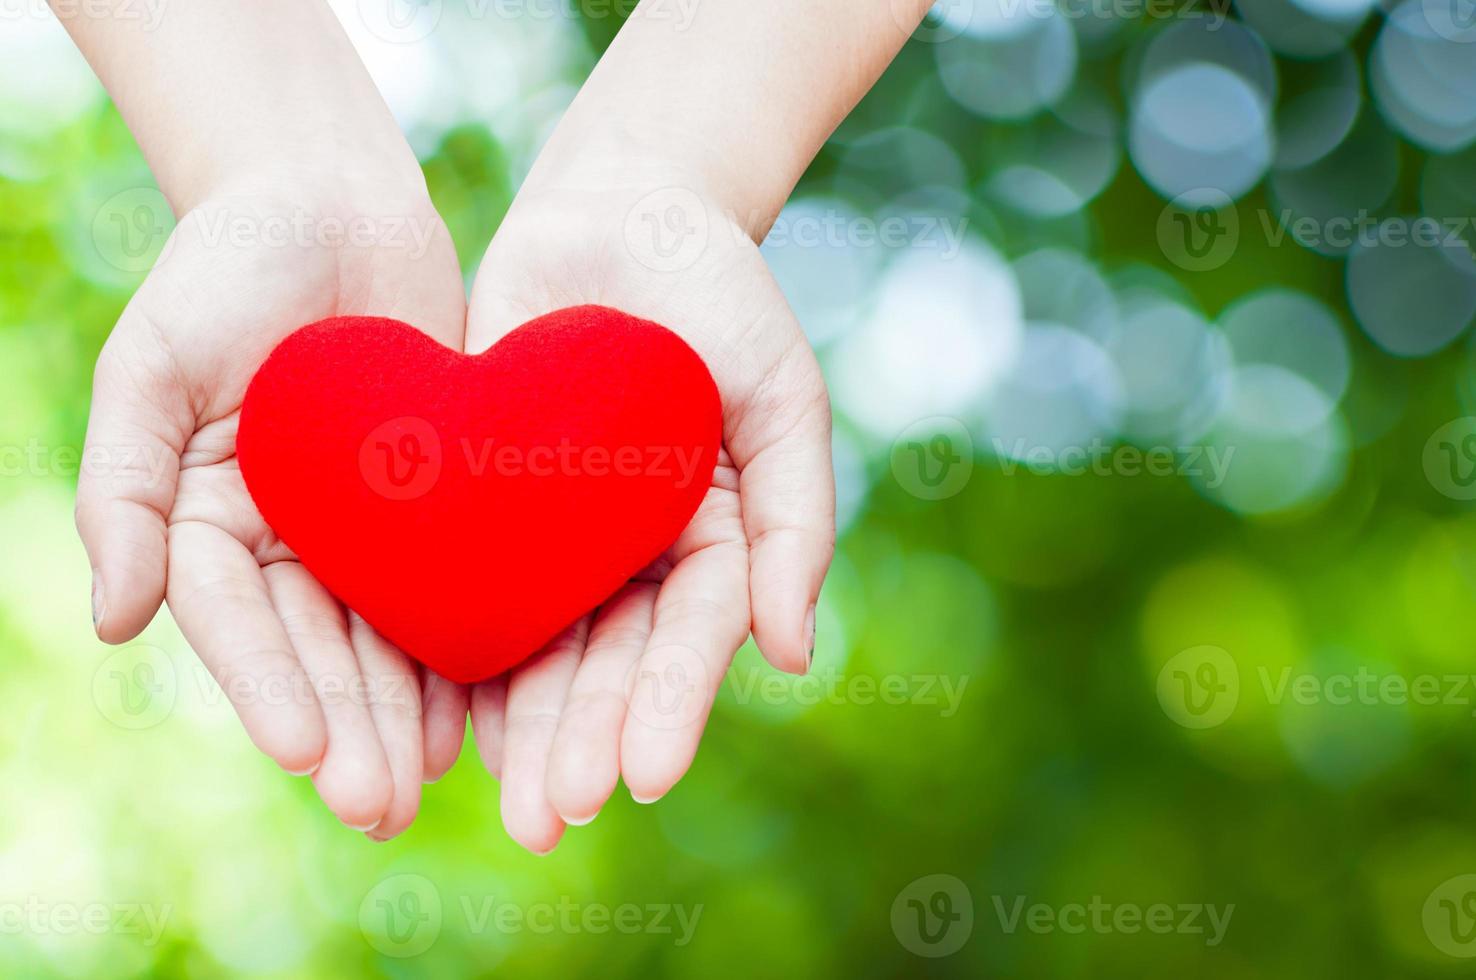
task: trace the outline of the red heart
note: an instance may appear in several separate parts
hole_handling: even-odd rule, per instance
[[[585,305],[530,320],[477,357],[454,351],[397,320],[361,317],[332,318],[297,330],[276,348],[248,386],[240,418],[236,452],[246,484],[264,519],[326,588],[407,653],[454,682],[474,682],[516,666],[669,548],[693,516],[710,486],[721,436],[721,408],[714,382],[698,355],[667,328],[606,308]]]

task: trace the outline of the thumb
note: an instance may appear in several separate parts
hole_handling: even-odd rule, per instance
[[[750,590],[753,638],[766,659],[779,669],[801,674],[809,670],[815,642],[815,614],[820,590],[831,561],[835,539],[835,500],[831,445],[831,419],[825,386],[807,345],[773,373],[774,385],[744,412],[743,437],[734,441],[733,455],[740,470],[740,498],[750,549]]]
[[[164,352],[144,353],[151,330],[136,309],[136,300],[126,311],[100,355],[95,369],[92,404],[77,493],[76,523],[93,569],[93,617],[98,636],[108,643],[127,642],[149,624],[164,598],[166,566],[166,520],[174,500],[181,453],[194,425],[186,396],[164,367]]]

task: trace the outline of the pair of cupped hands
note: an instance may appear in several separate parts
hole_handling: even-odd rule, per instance
[[[634,799],[650,803],[667,793],[691,764],[714,697],[734,654],[750,634],[773,667],[796,674],[810,669],[816,602],[834,545],[834,502],[828,399],[813,353],[753,241],[699,180],[643,162],[627,161],[617,179],[606,166],[525,185],[484,255],[469,300],[455,249],[420,176],[376,176],[363,165],[261,175],[216,190],[183,213],[162,257],[132,299],[98,357],[87,441],[89,449],[120,465],[83,473],[76,519],[93,568],[93,615],[100,639],[118,644],[136,637],[166,600],[179,628],[232,701],[251,741],[289,773],[310,776],[322,800],[341,822],[382,842],[404,831],[418,814],[423,786],[444,776],[460,754],[469,715],[480,757],[501,786],[501,812],[509,835],[534,853],[552,850],[567,827],[593,820],[622,779]],[[375,315],[403,320],[454,349],[478,353],[530,318],[581,303],[610,306],[668,326],[704,358],[724,406],[723,453],[702,506],[670,551],[511,673],[469,687],[451,683],[415,663],[324,589],[264,523],[245,487],[235,459],[236,425],[247,384],[272,349],[299,326],[336,315]],[[701,247],[675,269],[643,251],[640,208],[668,189],[704,211]],[[676,724],[639,710],[641,658],[671,646],[694,652],[696,689]],[[422,231],[357,242],[322,236],[221,236],[220,228],[284,226],[305,215],[315,222]]]

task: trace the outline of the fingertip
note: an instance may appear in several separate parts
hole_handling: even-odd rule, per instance
[[[438,782],[452,769],[459,756],[465,734],[465,713],[463,712],[460,722],[454,726],[454,732],[447,727],[437,726],[433,729],[427,729],[423,752],[423,782],[428,785]]]
[[[622,777],[633,800],[643,805],[653,803],[666,796],[689,768],[693,756],[679,747],[674,755],[672,740],[663,738],[645,739],[638,733],[641,726],[627,725],[627,738],[622,739]]]
[[[503,774],[504,731],[507,693],[507,681],[506,674],[488,681],[480,682],[472,688],[470,698],[470,715],[474,742],[484,767],[493,778],[501,781]]]
[[[630,798],[643,806],[649,806],[672,791],[671,787],[639,778],[634,781],[626,780],[626,790],[630,790]]]
[[[151,622],[165,598],[168,529],[162,513],[149,504],[105,495],[90,477],[80,485],[73,520],[92,569],[91,608],[95,633],[105,642],[114,644],[130,641]]]
[[[454,764],[454,756],[449,762],[428,750],[425,755],[422,784],[427,785],[437,784],[446,775]]]
[[[352,829],[366,832],[376,830],[386,823],[394,798],[394,785],[387,764],[382,757],[378,759],[362,758],[357,754],[331,752],[313,777],[315,788],[324,803],[344,825]]]
[[[423,690],[422,714],[424,725],[423,752],[423,782],[428,784],[437,782],[449,772],[459,757],[464,744],[469,708],[469,690],[463,685],[455,684],[427,670]]]
[[[598,816],[599,811],[598,809],[584,817],[578,817],[560,810],[560,818],[569,826],[573,826],[580,827],[588,825]]]
[[[581,710],[569,710],[561,720],[548,763],[545,786],[548,801],[566,824],[577,826],[587,825],[596,817],[615,789],[619,778],[619,733],[623,723],[626,706],[622,698],[583,698]]]
[[[762,598],[756,593],[753,598],[753,612],[752,633],[755,643],[763,656],[775,669],[797,675],[806,674],[810,669],[814,630],[814,604],[806,596],[790,594]]]
[[[814,646],[816,610],[820,589],[829,566],[832,548],[819,549],[790,532],[787,541],[767,539],[754,549],[750,568],[750,592],[753,638],[763,656],[776,669],[794,674],[806,674],[810,668]]]
[[[514,841],[531,853],[540,856],[550,853],[559,844],[565,830],[565,823],[547,803],[517,792],[509,792],[505,787],[501,800],[502,819],[507,832]]]
[[[551,763],[547,783],[548,802],[564,823],[574,826],[588,825],[597,816],[613,790],[613,780],[610,786],[605,787],[588,776],[571,773],[568,767]]]
[[[327,754],[326,724],[318,707],[315,703],[298,712],[295,720],[287,724],[273,723],[247,726],[248,734],[255,746],[291,776],[313,776],[320,770]]]
[[[152,622],[164,600],[166,583],[164,542],[161,537],[155,549],[131,551],[131,558],[121,561],[109,554],[92,570],[91,609],[95,633],[102,642],[115,645],[132,641]]]
[[[494,749],[483,744],[479,738],[477,747],[479,756],[485,769],[494,780],[501,781],[503,776],[502,770],[500,749]]]
[[[366,833],[371,839],[382,843],[400,835],[412,825],[418,813],[421,801],[421,782],[412,780],[395,788],[393,798],[377,826]]]

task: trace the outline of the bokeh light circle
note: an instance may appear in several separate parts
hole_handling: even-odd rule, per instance
[[[1379,224],[1352,252],[1346,268],[1347,293],[1354,316],[1367,335],[1384,350],[1401,357],[1424,357],[1448,345],[1468,326],[1476,312],[1476,265],[1466,241],[1450,237],[1450,229],[1432,219],[1391,218]],[[1422,241],[1417,237],[1423,228],[1430,237]]]

